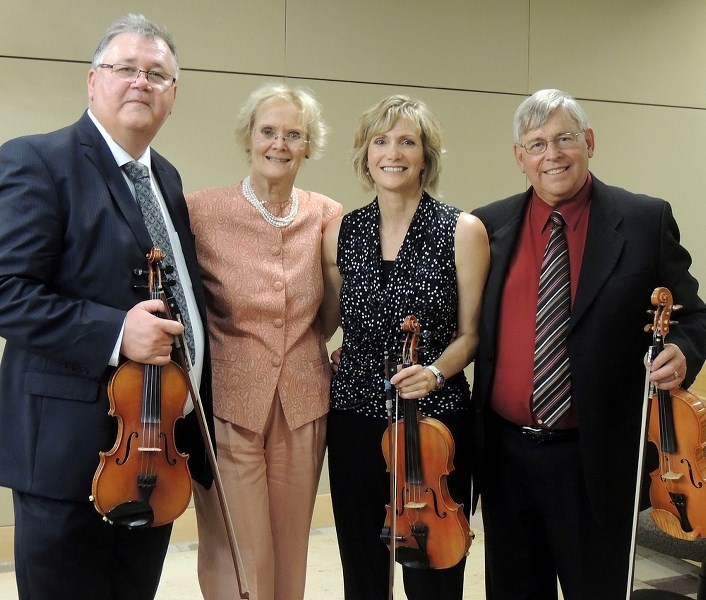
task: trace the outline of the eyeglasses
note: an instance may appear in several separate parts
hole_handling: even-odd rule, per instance
[[[573,132],[566,132],[558,135],[554,138],[550,140],[540,139],[533,140],[524,145],[518,144],[521,147],[529,154],[543,154],[547,149],[550,142],[559,150],[565,150],[575,148],[578,144],[578,136],[584,132],[571,133]]]
[[[153,87],[162,90],[167,89],[175,84],[177,80],[173,75],[162,72],[150,70],[143,70],[133,66],[121,64],[99,64],[98,67],[108,69],[121,80],[135,82],[139,79],[140,74],[144,74],[146,81]]]
[[[264,127],[255,131],[255,137],[258,142],[263,143],[271,143],[280,138],[281,137],[284,144],[288,147],[295,149],[303,149],[309,141],[304,134],[298,131],[291,131],[284,133],[277,133],[272,127]]]

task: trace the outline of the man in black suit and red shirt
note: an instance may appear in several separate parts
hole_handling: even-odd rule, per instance
[[[155,596],[172,525],[131,529],[105,523],[88,498],[101,451],[109,451],[117,437],[117,420],[108,415],[107,383],[119,362],[127,359],[146,364],[165,365],[170,359],[174,337],[184,331],[180,323],[158,317],[164,303],[149,298],[135,271],[146,267],[146,255],[153,243],[134,194],[134,185],[123,167],[132,160],[149,170],[149,186],[160,204],[174,255],[166,260],[175,267],[177,282],[182,288],[195,355],[195,373],[203,373],[200,388],[207,415],[210,411],[210,377],[203,294],[179,173],[149,145],[173,109],[179,70],[175,46],[168,32],[139,15],[128,15],[113,23],[96,49],[88,76],[89,108],[75,124],[55,132],[7,141],[0,149],[0,335],[7,340],[0,370],[0,485],[12,488],[15,513],[15,566],[20,599],[148,600]],[[194,412],[177,421],[176,445],[190,456],[191,475],[208,486],[211,478]]]
[[[675,302],[682,305],[665,347],[651,365],[650,381],[665,391],[691,384],[706,357],[706,307],[697,294],[699,285],[689,273],[690,255],[679,243],[679,231],[668,202],[603,184],[588,169],[594,150],[594,135],[582,107],[569,95],[557,90],[540,90],[520,104],[514,119],[516,161],[531,183],[529,191],[474,210],[488,230],[492,265],[486,286],[474,383],[476,433],[475,502],[480,492],[485,532],[487,597],[496,600],[550,600],[557,598],[557,577],[565,600],[624,600],[626,593],[645,375],[643,359],[652,339],[644,332],[652,291],[662,285],[671,291]],[[535,341],[540,273],[555,210],[559,212],[568,251],[567,312],[559,385],[564,395],[551,410],[536,403]],[[559,331],[554,322],[547,329]]]

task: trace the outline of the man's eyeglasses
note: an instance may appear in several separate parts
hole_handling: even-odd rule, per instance
[[[539,139],[532,140],[523,145],[521,144],[517,144],[530,154],[543,154],[547,149],[550,142],[559,150],[565,150],[575,148],[578,144],[578,138],[583,132],[574,133],[568,132],[560,134],[551,140]]]
[[[144,74],[147,81],[152,87],[162,90],[164,90],[174,85],[177,80],[173,75],[167,73],[156,71],[146,71],[133,66],[121,64],[99,64],[98,67],[108,69],[120,79],[125,81],[136,82],[141,74]]]
[[[270,127],[264,127],[255,131],[255,137],[258,142],[263,143],[271,143],[280,138],[281,137],[285,146],[297,149],[302,149],[309,141],[302,132],[292,131],[280,134]]]

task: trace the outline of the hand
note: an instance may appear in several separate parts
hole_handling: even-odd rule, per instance
[[[153,313],[165,312],[164,303],[160,300],[148,300],[135,305],[126,315],[120,351],[122,355],[131,360],[141,363],[162,366],[169,364],[174,337],[183,333],[183,325],[176,321],[162,318]]]
[[[405,399],[418,399],[426,396],[432,391],[436,390],[436,377],[431,371],[418,364],[401,369],[389,380],[396,388],[400,396]]]
[[[330,365],[331,371],[335,374],[338,372],[340,361],[342,350],[341,346],[331,353],[330,357],[331,361]]]
[[[660,389],[670,391],[679,388],[686,375],[686,358],[678,347],[674,344],[665,344],[664,348],[653,361],[650,370],[650,380]]]

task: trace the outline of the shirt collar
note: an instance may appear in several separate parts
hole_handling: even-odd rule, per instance
[[[122,168],[126,164],[134,160],[127,151],[126,151],[114,140],[103,126],[93,114],[89,108],[87,113],[103,138],[108,146],[118,166]],[[148,168],[151,174],[151,148],[148,146],[145,152],[137,160]]]

